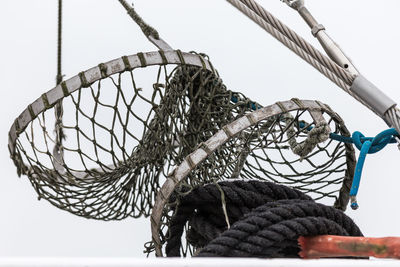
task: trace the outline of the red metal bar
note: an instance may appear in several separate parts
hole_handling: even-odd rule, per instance
[[[359,237],[339,236],[329,235],[320,235],[322,236],[304,237],[300,237],[298,240],[301,250],[299,254],[302,258],[309,259],[328,257],[347,257],[351,256],[358,257],[395,258],[400,258],[400,237],[389,237],[379,238]]]

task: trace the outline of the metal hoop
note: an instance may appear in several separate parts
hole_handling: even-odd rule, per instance
[[[81,88],[87,88],[90,84],[108,77],[114,74],[121,73],[127,70],[131,70],[144,67],[157,65],[176,64],[182,64],[199,67],[205,69],[218,75],[209,61],[198,55],[182,52],[178,50],[174,51],[163,51],[140,53],[115,59],[87,70],[63,82],[44,94],[31,104],[16,118],[9,131],[9,135],[8,148],[15,165],[18,169],[18,175],[25,174],[29,167],[24,164],[20,156],[16,151],[16,141],[30,123],[41,113],[53,107],[59,101]]]
[[[162,249],[162,243],[160,236],[163,212],[171,195],[177,187],[193,170],[222,145],[248,128],[265,119],[292,111],[299,110],[308,111],[316,124],[323,120],[322,113],[325,113],[332,117],[339,127],[340,135],[350,136],[349,132],[345,126],[343,120],[327,105],[317,101],[293,99],[289,101],[280,102],[260,109],[244,116],[232,122],[225,126],[205,142],[199,145],[199,148],[187,156],[184,161],[171,172],[162,186],[157,195],[151,216],[151,222],[152,240],[154,243],[157,256],[163,256]],[[354,148],[350,145],[345,145],[347,169],[339,194],[334,205],[337,208],[344,210],[349,200],[348,194],[353,178],[355,162]]]

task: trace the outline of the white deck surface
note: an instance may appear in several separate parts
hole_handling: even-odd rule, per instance
[[[300,266],[313,267],[322,266],[329,267],[344,266],[355,267],[374,266],[389,267],[400,266],[400,260],[383,260],[379,259],[363,260],[344,260],[332,259],[310,260],[284,259],[254,259],[232,258],[216,258],[194,259],[155,258],[150,259],[128,258],[0,258],[0,266],[4,266],[17,267],[17,266],[48,267],[53,266],[58,267],[99,266],[103,267],[108,266],[118,267],[133,266],[138,267],[142,266],[151,267],[202,267],[252,267],[295,267]]]

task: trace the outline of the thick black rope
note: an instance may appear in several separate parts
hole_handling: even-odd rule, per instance
[[[187,221],[192,221],[193,226],[188,234],[189,241],[196,233],[203,236],[208,242],[221,234],[227,227],[225,216],[222,209],[221,200],[221,193],[220,188],[224,193],[228,217],[231,224],[253,209],[266,203],[284,199],[294,199],[311,200],[311,198],[297,190],[292,189],[284,186],[267,182],[255,181],[235,181],[233,182],[224,182],[218,183],[218,188],[215,184],[211,184],[193,189],[191,193],[182,197],[179,202],[179,206],[169,226],[169,238],[167,242],[166,249],[167,256],[180,256],[181,237],[185,225]],[[205,223],[197,223],[198,227],[203,226],[210,229],[199,229],[196,232],[194,227],[197,220],[201,220]]]
[[[217,185],[211,184],[197,188],[187,195],[181,197],[179,204],[169,226],[169,236],[166,247],[167,256],[180,256],[181,239],[185,224],[189,221],[189,230],[187,234],[187,240],[194,247],[200,249],[198,256],[203,257],[298,257],[299,248],[297,242],[298,236],[309,236],[326,234],[352,236],[362,236],[361,232],[355,223],[341,211],[331,207],[316,203],[311,198],[297,190],[288,187],[267,182],[255,181],[235,181],[233,182],[222,182]],[[228,217],[231,224],[231,229],[227,229],[226,219],[221,206],[221,189],[224,193]]]

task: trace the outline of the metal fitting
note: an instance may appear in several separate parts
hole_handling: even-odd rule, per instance
[[[304,6],[304,0],[281,0],[285,3],[290,7],[298,11],[300,8]]]
[[[391,108],[397,104],[395,102],[362,75],[358,75],[355,79],[350,89],[352,93],[356,95],[371,107],[371,109],[375,111],[379,116],[384,117],[386,112]]]
[[[316,24],[318,25],[314,25],[311,30],[312,35],[315,37],[316,37],[319,31],[324,30],[325,30],[325,27],[321,24]]]

